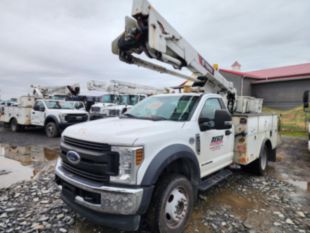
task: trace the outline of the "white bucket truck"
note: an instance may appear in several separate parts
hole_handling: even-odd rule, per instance
[[[125,32],[113,42],[113,52],[120,56],[122,61],[178,76],[193,81],[193,87],[198,93],[187,93],[155,95],[147,98],[120,117],[104,119],[70,127],[63,132],[61,142],[61,155],[56,167],[56,182],[61,189],[62,199],[77,212],[94,222],[125,230],[138,230],[143,217],[150,226],[153,232],[168,233],[183,233],[193,208],[194,202],[199,191],[203,191],[227,177],[232,172],[226,168],[233,164],[238,164],[260,175],[264,175],[269,161],[275,161],[278,133],[277,128],[278,116],[270,114],[263,114],[258,111],[250,113],[235,113],[235,88],[225,78],[193,49],[146,0],[134,0],[132,15],[135,19],[127,18]],[[145,52],[147,56],[172,65],[176,68],[186,67],[194,72],[195,76],[188,77],[184,75],[138,58],[133,54]]]
[[[34,87],[34,96],[24,96],[20,97],[17,106],[5,106],[1,108],[0,117],[0,121],[9,126],[14,133],[26,127],[33,126],[45,128],[45,132],[48,137],[57,137],[67,126],[87,121],[89,117],[82,102],[74,101],[67,101],[59,99],[53,99],[53,94],[58,97],[67,95],[72,92],[64,85],[64,89],[58,88],[47,87],[43,88],[39,87]],[[71,85],[69,89],[73,90]]]
[[[99,100],[98,102],[93,105],[90,110],[90,120],[105,118],[106,117],[113,117],[122,115],[126,111],[132,108],[136,104],[148,96],[164,92],[164,90],[142,85],[114,80],[112,80],[107,83],[105,82],[93,80],[87,83],[88,90],[92,91],[93,90],[106,92]]]

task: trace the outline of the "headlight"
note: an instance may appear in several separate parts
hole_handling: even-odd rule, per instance
[[[144,151],[143,147],[128,147],[116,146],[112,146],[112,151],[118,152],[120,157],[119,160],[119,175],[117,176],[111,176],[110,178],[111,182],[129,184],[136,184],[137,180],[137,174],[138,170],[142,163],[144,158]]]
[[[65,118],[66,116],[66,114],[62,114],[64,113],[60,114],[59,115],[60,121],[62,122],[66,122]]]

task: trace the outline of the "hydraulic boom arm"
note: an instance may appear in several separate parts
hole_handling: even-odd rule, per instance
[[[31,86],[33,89],[33,95],[38,98],[48,98],[55,95],[71,96],[75,96],[79,94],[80,90],[80,88],[79,84],[72,84],[74,85],[56,86],[39,86],[31,85]]]
[[[228,101],[232,101],[233,105],[236,91],[232,83],[228,81],[199,54],[157,11],[153,8],[147,0],[133,0],[132,17],[126,17],[125,31],[117,38],[112,42],[112,52],[118,55],[122,61],[151,69],[159,72],[174,75],[192,81],[194,87],[198,87],[204,91],[209,92],[226,94]],[[193,72],[193,76],[188,76],[142,59],[133,54],[146,54],[148,57],[173,66],[173,68],[181,70],[183,66]]]
[[[150,95],[159,94],[167,92],[166,90],[153,87],[150,86],[140,85],[133,83],[126,82],[115,80],[110,80],[109,82],[105,82],[92,80],[88,82],[87,81],[87,86],[88,90],[92,91],[92,90],[109,92],[113,93],[124,94],[129,94],[134,95],[141,94]]]

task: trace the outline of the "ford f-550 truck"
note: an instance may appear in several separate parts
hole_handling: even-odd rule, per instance
[[[81,124],[67,128],[62,135],[61,142],[61,155],[56,168],[56,181],[62,188],[62,198],[74,209],[91,220],[97,223],[128,230],[137,230],[141,219],[148,211],[154,211],[154,229],[160,228],[159,232],[181,232],[192,210],[193,204],[198,191],[203,190],[230,174],[229,170],[221,170],[234,163],[249,167],[258,174],[263,174],[266,169],[268,161],[275,161],[275,154],[277,143],[277,116],[261,114],[236,114],[231,116],[227,109],[221,96],[214,94],[168,94],[149,97],[132,108],[127,114],[119,118],[110,118]],[[180,231],[167,231],[175,228]]]
[[[263,175],[270,160],[275,162],[278,132],[278,119],[277,115],[260,113],[258,104],[252,105],[252,100],[243,98],[236,104],[236,92],[232,84],[225,79],[220,73],[199,55],[154,9],[146,0],[134,0],[133,11],[133,19],[127,18],[125,32],[113,42],[113,51],[123,61],[184,78],[192,82],[192,93],[165,94],[151,96],[140,102],[122,116],[94,121],[69,127],[63,133],[61,139],[61,155],[56,166],[56,182],[61,189],[61,197],[73,209],[93,222],[125,230],[138,230],[142,219],[146,220],[153,232],[168,233],[178,233],[184,231],[198,193],[211,187],[231,174],[228,167],[233,164],[238,164],[259,175]],[[196,74],[190,77],[133,56],[143,52],[149,57],[171,65],[175,68],[187,67]]]

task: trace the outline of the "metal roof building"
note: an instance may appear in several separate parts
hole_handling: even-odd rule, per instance
[[[248,72],[243,72],[236,70],[220,69],[220,71],[226,78],[234,83],[239,95],[249,95],[264,99],[264,105],[269,107],[281,109],[287,109],[295,107],[302,104],[302,98],[304,90],[310,90],[310,62],[305,64],[295,65],[272,68]]]

